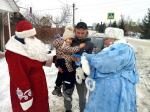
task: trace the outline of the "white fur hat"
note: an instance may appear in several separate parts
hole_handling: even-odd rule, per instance
[[[65,29],[63,36],[64,40],[66,40],[68,38],[74,38],[74,30],[73,26],[66,26]]]
[[[104,38],[111,38],[115,39],[120,40],[124,38],[124,31],[123,30],[118,28],[109,27],[105,29],[105,34]]]

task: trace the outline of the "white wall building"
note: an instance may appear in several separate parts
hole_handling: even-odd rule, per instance
[[[4,30],[4,21],[7,21],[8,25],[9,32],[7,33],[9,33],[9,37],[11,37],[10,22],[10,16],[9,18],[10,13],[14,12],[18,12],[19,11],[19,7],[17,5],[14,0],[0,0],[0,49],[3,50],[4,50],[5,43]],[[4,15],[8,15],[5,17],[4,19]]]

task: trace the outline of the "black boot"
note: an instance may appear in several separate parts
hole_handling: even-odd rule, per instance
[[[55,86],[54,90],[52,92],[53,95],[56,95],[60,97],[62,96],[61,87]]]
[[[63,93],[62,94],[64,98],[68,101],[72,101],[71,92],[73,90],[69,89],[63,90]]]

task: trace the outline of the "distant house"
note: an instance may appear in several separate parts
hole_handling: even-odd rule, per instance
[[[88,26],[89,31],[90,30],[94,30],[94,27],[92,26]]]
[[[0,50],[4,51],[2,50],[4,50],[5,42],[4,32],[5,28],[4,30],[4,24],[7,24],[8,28],[8,33],[10,38],[11,34],[10,25],[10,13],[14,12],[18,12],[19,11],[19,7],[17,5],[14,0],[0,0]]]

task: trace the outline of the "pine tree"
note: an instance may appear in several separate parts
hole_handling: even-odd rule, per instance
[[[119,21],[118,26],[119,28],[124,30],[124,34],[126,35],[127,34],[126,27],[126,22],[123,16],[121,16],[121,20]]]
[[[104,32],[106,28],[106,24],[101,22],[100,24],[98,23],[95,28],[95,30],[99,32],[100,33],[104,33]]]
[[[106,24],[101,22],[99,31],[100,33],[104,33],[104,32],[106,28]]]
[[[100,30],[100,24],[99,23],[95,26],[95,30],[99,32]]]
[[[117,27],[117,23],[118,22],[114,21],[111,26],[112,27],[117,28],[118,26]]]
[[[120,20],[118,25],[120,29],[126,30],[125,29],[125,22],[123,17],[121,17],[121,20]]]
[[[145,39],[150,39],[150,9],[148,9],[148,13],[147,14],[144,18],[142,22],[142,23],[141,27],[143,36],[140,38]]]

